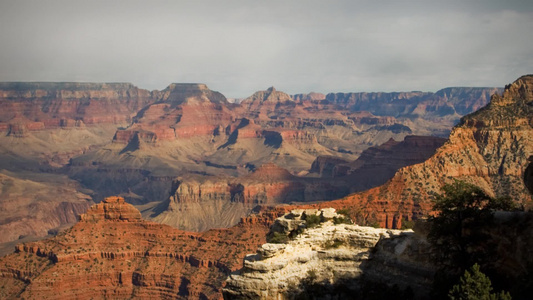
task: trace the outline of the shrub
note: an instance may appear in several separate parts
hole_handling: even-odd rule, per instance
[[[339,210],[338,209],[337,214],[346,215],[344,216],[349,216],[349,211],[350,213],[349,209],[345,208]]]
[[[306,222],[305,224],[307,228],[311,228],[315,227],[320,224],[321,221],[321,217],[317,215],[306,215]]]
[[[352,224],[352,220],[347,217],[333,217],[333,222],[335,225],[342,224]]]
[[[479,247],[479,242],[488,239],[482,228],[490,225],[493,219],[493,210],[508,210],[513,209],[512,199],[504,198],[495,199],[489,196],[480,187],[461,181],[457,180],[452,184],[443,186],[444,195],[437,195],[433,208],[439,214],[429,218],[430,225],[429,240],[438,252],[438,262],[447,263],[454,267],[459,267],[462,271],[474,263],[485,260],[491,249],[490,247]]]
[[[289,240],[288,236],[282,233],[277,232],[273,232],[272,234],[267,237],[267,242],[272,243],[279,243],[277,244],[285,243]]]

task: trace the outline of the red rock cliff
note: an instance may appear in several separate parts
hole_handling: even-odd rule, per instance
[[[522,177],[528,163],[528,157],[533,154],[533,75],[528,75],[520,78],[513,83],[507,86],[502,96],[494,94],[489,105],[463,118],[460,124],[454,128],[447,142],[430,158],[422,163],[400,169],[391,180],[384,185],[362,193],[352,195],[340,200],[328,203],[329,206],[350,208],[353,216],[360,222],[378,222],[380,226],[399,229],[402,220],[408,220],[421,217],[430,212],[434,193],[440,193],[441,186],[455,179],[467,181],[480,187],[493,197],[509,196],[518,204],[527,208],[532,206],[532,198],[523,184]]]
[[[0,83],[0,130],[4,130],[13,135],[22,136],[24,131],[40,130],[48,128],[69,127],[77,127],[92,124],[128,124],[137,111],[156,100],[159,92],[152,92],[138,88],[128,83]]]
[[[16,253],[0,259],[0,286],[6,287],[0,291],[1,298],[82,299],[107,298],[141,298],[220,299],[222,286],[228,273],[237,269],[246,254],[252,252],[263,243],[270,223],[285,212],[272,211],[244,218],[235,228],[212,230],[201,234],[181,231],[168,226],[141,220],[138,211],[119,197],[111,197],[88,210],[87,214],[82,215],[80,222],[63,234],[48,240],[18,245]]]

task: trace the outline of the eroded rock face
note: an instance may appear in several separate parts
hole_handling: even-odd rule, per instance
[[[0,126],[0,130],[7,130],[7,134],[14,136],[24,136],[25,131],[32,131],[55,128],[78,127],[94,124],[127,124],[138,111],[146,105],[155,101],[158,96],[157,92],[152,92],[138,88],[128,83],[0,83]]]
[[[343,182],[323,182],[315,178],[306,178],[294,176],[286,170],[274,164],[265,164],[250,174],[239,178],[215,177],[207,177],[201,178],[196,176],[180,177],[173,182],[171,195],[163,211],[156,216],[152,216],[153,220],[183,229],[201,231],[213,228],[233,226],[244,216],[251,212],[256,205],[275,205],[283,203],[329,200],[348,194],[348,190]]]
[[[80,215],[80,220],[86,222],[97,222],[104,219],[109,220],[116,220],[121,221],[136,222],[141,220],[141,215],[139,211],[134,207],[130,204],[126,203],[122,197],[107,197],[100,203],[91,207],[85,214]]]
[[[466,181],[480,187],[488,194],[495,197],[510,196],[518,205],[528,209],[532,204],[532,197],[525,187],[522,179],[529,158],[533,153],[533,109],[531,92],[533,85],[533,76],[529,75],[520,78],[512,84],[507,86],[502,96],[497,95],[493,96],[490,104],[476,112],[463,118],[460,124],[454,128],[448,140],[431,158],[420,164],[400,169],[391,180],[384,185],[359,194],[352,195],[327,205],[335,207],[351,207],[355,217],[361,222],[368,220],[376,221],[382,226],[390,228],[400,228],[402,220],[408,220],[421,217],[430,211],[434,193],[440,193],[443,185],[457,179]]]
[[[184,232],[168,226],[139,219],[139,211],[119,197],[111,197],[90,208],[76,225],[56,237],[42,241],[18,245],[16,253],[0,258],[0,298],[80,299],[109,298],[142,298],[221,299],[221,290],[227,273],[236,270],[244,256],[265,242],[265,236],[269,226],[282,212],[273,211],[257,214],[243,219],[241,223],[230,229],[211,230],[203,233]]]
[[[428,243],[410,231],[388,230],[344,224],[335,225],[330,221],[326,221],[318,227],[307,229],[286,244],[263,244],[255,254],[248,255],[244,258],[242,270],[231,274],[224,290],[225,299],[290,299],[300,294],[306,294],[306,288],[314,284],[322,284],[321,293],[312,295],[318,299],[328,299],[327,296],[338,297],[347,297],[346,290],[356,294],[361,287],[362,275],[368,280],[385,281],[391,285],[395,284],[403,288],[409,286],[416,291],[417,296],[427,296],[431,285],[431,278],[436,267],[427,259],[420,259],[419,255],[428,251]],[[313,211],[300,209],[280,218],[275,222],[298,221],[302,214],[313,214]],[[328,215],[336,215],[334,211],[328,211]],[[324,213],[314,209],[314,213]],[[388,270],[383,269],[389,263]],[[410,268],[401,269],[406,266]]]

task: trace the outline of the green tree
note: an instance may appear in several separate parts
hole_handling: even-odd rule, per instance
[[[511,296],[508,292],[492,293],[492,284],[489,278],[481,272],[478,264],[474,264],[470,269],[465,271],[458,284],[453,286],[448,295],[450,300],[510,300]]]
[[[491,250],[484,247],[483,242],[487,240],[486,228],[492,222],[494,210],[509,210],[513,208],[513,201],[508,198],[500,198],[496,199],[489,196],[479,187],[462,181],[457,180],[443,187],[443,194],[437,195],[433,207],[436,215],[429,218],[430,228],[428,238],[437,251],[437,261],[448,267],[456,269],[457,273],[461,272],[469,266],[484,261]]]
[[[509,210],[514,208],[512,200],[508,198],[500,198],[496,199],[489,196],[479,187],[456,179],[452,184],[444,185],[442,194],[436,196],[433,208],[437,214],[429,218],[430,231],[427,238],[433,246],[436,262],[441,266],[434,278],[433,296],[437,299],[441,299],[446,296],[453,282],[457,278],[469,267],[477,263],[483,265],[496,259],[496,245],[492,245],[493,241],[489,237],[487,230],[492,226],[493,210]]]

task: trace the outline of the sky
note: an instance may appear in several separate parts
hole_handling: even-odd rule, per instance
[[[434,91],[449,86],[503,86],[523,75],[533,73],[533,1],[448,0],[444,1],[351,1],[279,0],[263,1],[252,0],[140,1],[132,0],[82,1],[74,0],[56,1],[0,0],[0,81],[130,82],[141,88],[162,90],[172,82],[200,82],[230,98],[245,97],[271,86],[291,94],[314,92]]]

